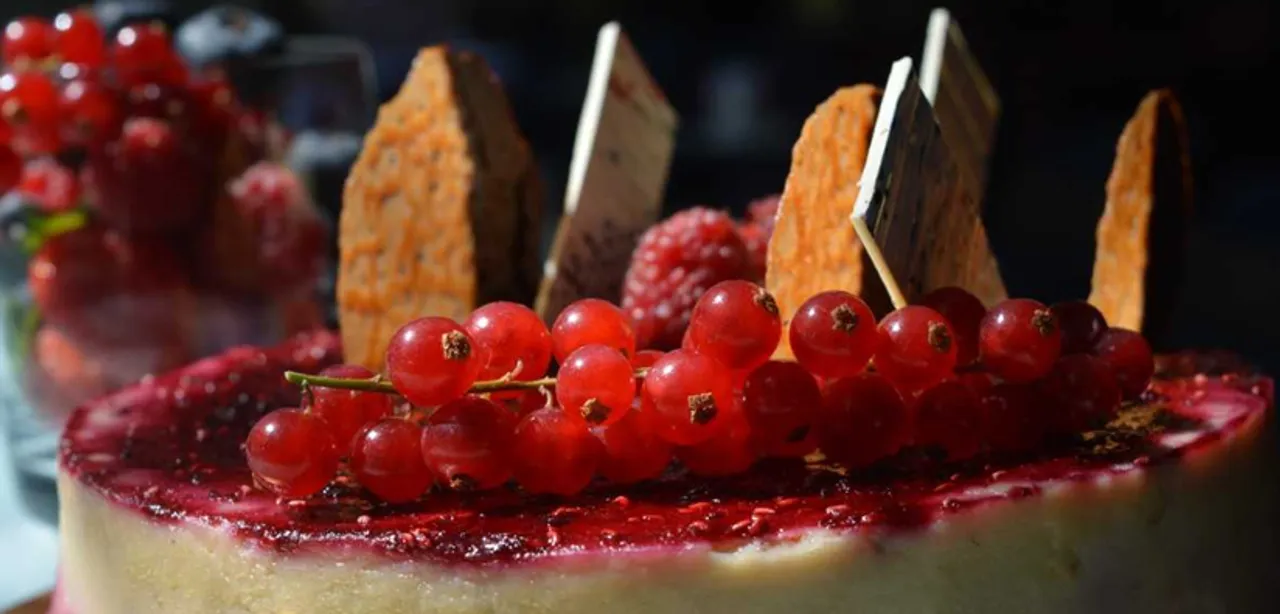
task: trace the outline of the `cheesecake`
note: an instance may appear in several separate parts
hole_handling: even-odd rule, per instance
[[[934,464],[906,452],[853,471],[800,460],[766,460],[742,475],[703,479],[673,468],[659,479],[625,487],[598,483],[571,497],[530,496],[511,486],[472,494],[436,489],[411,503],[383,504],[340,476],[322,492],[304,500],[286,500],[256,486],[240,447],[255,420],[275,407],[299,404],[299,390],[281,379],[283,370],[316,371],[341,359],[337,335],[315,332],[270,349],[237,348],[82,406],[70,420],[62,440],[58,478],[62,517],[62,564],[54,614],[241,613],[699,612],[1256,612],[1271,611],[1280,565],[1272,381],[1221,355],[1183,354],[1161,358],[1155,381],[1138,401],[1128,402],[1104,428],[1046,444],[1030,454],[980,457],[956,464]]]

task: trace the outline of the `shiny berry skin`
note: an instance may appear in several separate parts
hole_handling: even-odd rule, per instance
[[[714,285],[695,303],[687,333],[691,347],[695,352],[708,356],[735,371],[748,370],[766,362],[776,349],[781,335],[781,323],[777,305],[773,297],[763,288],[749,281],[731,280]]]
[[[79,203],[81,188],[79,181],[74,172],[50,158],[39,158],[27,162],[23,169],[17,190],[37,205],[43,212],[53,213],[73,210]]]
[[[843,291],[827,291],[815,295],[804,302],[791,320],[789,326],[789,343],[797,361],[813,374],[826,378],[848,377],[863,371],[875,350],[877,339],[875,317],[869,306],[857,296]]]
[[[511,443],[516,420],[515,416],[495,403],[483,398],[470,395],[443,405],[429,417],[421,435],[421,452],[428,468],[453,490],[466,491],[494,488],[506,482],[512,476],[512,458]]]
[[[59,92],[51,79],[42,72],[28,71],[9,72],[0,77],[0,116],[13,128],[13,143],[16,149],[27,154],[40,153],[52,153],[59,148],[58,137],[59,120],[58,103]]]
[[[567,413],[554,407],[537,410],[521,419],[515,430],[512,446],[512,453],[515,460],[514,473],[517,483],[527,492],[534,494],[573,495],[587,486],[595,474],[603,452],[603,445],[581,422],[571,419]]]
[[[1098,309],[1085,301],[1068,301],[1056,303],[1049,308],[1057,319],[1062,338],[1061,355],[1085,353],[1092,351],[1098,340],[1108,327],[1104,317]]]
[[[906,306],[887,315],[880,323],[877,329],[877,339],[874,361],[876,370],[902,391],[918,391],[940,381],[952,373],[956,365],[956,346],[950,325],[942,315],[930,308],[921,306]]]
[[[999,383],[978,395],[987,416],[987,445],[993,452],[1012,453],[1028,452],[1036,449],[1044,437],[1047,426],[1048,405],[1044,403],[1032,384]]]
[[[1119,328],[1109,328],[1099,337],[1092,351],[1113,373],[1124,397],[1130,399],[1138,397],[1147,387],[1154,373],[1154,358],[1149,344],[1140,334],[1130,330]]]
[[[523,382],[544,377],[550,365],[552,350],[551,335],[541,318],[532,310],[520,304],[508,302],[494,302],[476,309],[463,324],[485,362],[479,377],[483,380],[498,379],[516,371],[515,379]]]
[[[123,121],[123,111],[119,100],[115,93],[97,81],[82,79],[78,79],[65,84],[61,90],[58,101],[58,107],[61,118],[60,135],[64,142],[79,145],[101,144],[115,137],[120,131]]]
[[[910,434],[910,424],[908,410],[899,393],[886,378],[876,373],[865,372],[854,376],[833,380],[826,386],[820,411],[818,436],[820,449],[829,458],[851,468],[862,467],[897,453],[908,441]]]
[[[809,436],[815,432],[815,424],[822,401],[821,391],[814,377],[797,362],[769,361],[750,372],[743,383],[741,405],[743,413],[750,426],[754,449],[763,455],[801,457],[813,451],[814,440]]]
[[[173,74],[175,65],[180,62],[171,45],[168,33],[162,24],[156,23],[127,25],[118,31],[110,48],[110,57],[118,79],[122,85],[129,86],[160,80],[168,81]]]
[[[381,418],[391,415],[393,408],[392,398],[388,394],[316,386],[310,388],[311,401],[310,413],[322,419],[328,426],[339,446],[346,447],[363,427]],[[320,376],[357,379],[369,379],[375,375],[372,371],[357,365],[333,365],[321,371]]]
[[[350,467],[353,475],[360,484],[384,502],[399,503],[415,500],[429,488],[435,477],[425,463],[420,446],[422,428],[404,418],[384,418],[367,426],[357,434],[351,446]]]
[[[12,66],[23,61],[39,61],[54,53],[56,34],[52,26],[44,19],[33,17],[22,17],[9,22],[5,27],[2,46],[0,46],[0,55],[6,65]]]
[[[615,348],[628,358],[634,355],[636,347],[635,334],[629,321],[618,307],[601,299],[588,298],[576,301],[565,308],[556,319],[551,329],[554,356],[561,365],[573,350],[588,344],[600,344]]]
[[[676,457],[689,471],[697,475],[712,477],[733,475],[746,472],[756,462],[757,456],[751,444],[752,434],[751,426],[739,411],[726,417],[726,424],[709,438],[694,444],[677,448]]]
[[[0,193],[5,193],[17,185],[21,177],[23,170],[23,159],[7,145],[0,145]]]
[[[386,352],[386,371],[397,391],[415,405],[426,407],[439,405],[459,398],[475,383],[482,367],[482,358],[476,350],[474,342],[464,328],[452,320],[440,317],[424,317],[405,324],[393,335]]]
[[[92,69],[100,68],[105,62],[106,58],[105,36],[91,9],[81,8],[59,13],[54,20],[54,26],[57,31],[56,40],[56,49],[61,61]]]
[[[245,443],[245,451],[249,467],[259,484],[282,496],[301,499],[322,490],[336,474],[340,453],[326,425],[318,418],[294,407],[274,410],[262,417],[250,431]]]
[[[978,356],[978,341],[980,324],[986,313],[986,308],[976,296],[961,288],[951,286],[936,289],[922,297],[919,304],[933,309],[942,315],[950,325],[955,336],[954,340],[957,350],[957,366],[967,366],[976,361]]]
[[[1074,354],[1059,358],[1049,374],[1037,384],[1050,413],[1049,423],[1054,430],[1060,433],[1074,433],[1100,427],[1113,417],[1118,409],[1122,398],[1121,389],[1113,373],[1103,361],[1096,357],[1085,354]]]
[[[913,440],[917,446],[940,449],[948,461],[964,460],[975,456],[982,450],[988,433],[986,414],[977,395],[968,387],[958,381],[944,381],[924,391],[914,403],[914,427]]]
[[[555,388],[556,397],[561,407],[572,419],[585,427],[607,425],[618,421],[628,412],[635,397],[635,380],[631,362],[612,347],[596,344],[590,344],[579,348],[571,353],[558,372]]]
[[[631,360],[632,370],[646,369],[652,366],[659,359],[666,353],[658,350],[638,350]],[[638,398],[641,394],[643,385],[643,378],[636,377],[636,394]]]
[[[647,401],[646,408],[652,407],[651,425],[662,439],[677,445],[690,445],[711,437],[723,425],[725,416],[741,410],[735,398],[733,372],[713,359],[685,350],[676,350],[666,354],[651,367],[645,379],[643,395]]]
[[[969,388],[974,394],[980,397],[998,383],[995,377],[988,373],[981,371],[968,371],[957,376],[957,381]]]
[[[1029,299],[1008,299],[994,306],[983,320],[980,331],[979,343],[980,357],[985,369],[1006,381],[1024,383],[1041,378],[1050,371],[1061,350],[1061,332],[1056,318],[1048,307],[1037,301]]]
[[[672,458],[672,446],[655,435],[649,428],[642,410],[634,407],[618,421],[607,426],[593,428],[592,433],[601,442],[602,450],[597,473],[614,484],[628,484],[658,477],[665,471]]]

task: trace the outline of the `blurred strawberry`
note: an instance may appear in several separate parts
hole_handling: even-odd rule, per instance
[[[81,191],[80,183],[74,172],[50,158],[42,157],[27,162],[24,166],[17,190],[45,213],[56,213],[72,210],[78,205]]]

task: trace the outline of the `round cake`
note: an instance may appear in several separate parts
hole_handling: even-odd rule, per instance
[[[337,336],[318,332],[266,350],[240,348],[124,390],[77,410],[66,430],[61,448],[62,564],[55,614],[237,613],[692,612],[1268,612],[1280,574],[1274,439],[1271,432],[1272,381],[1223,356],[1190,354],[1161,358],[1156,378],[1140,401],[1127,403],[1105,428],[1047,445],[1031,454],[935,465],[901,455],[857,472],[795,460],[766,460],[745,474],[705,479],[674,470],[657,480],[627,487],[596,484],[571,497],[529,496],[512,487],[474,493],[434,492],[408,504],[383,504],[340,477],[316,497],[284,500],[256,486],[241,447],[251,427],[267,410],[299,404],[299,391],[281,378],[283,370],[314,372],[340,359]]]

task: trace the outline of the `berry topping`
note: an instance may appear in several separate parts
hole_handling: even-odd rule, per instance
[[[104,64],[106,57],[105,37],[103,31],[91,9],[79,8],[73,10],[61,12],[54,18],[54,25],[57,31],[56,40],[56,49],[61,61],[91,69],[99,68]]]
[[[697,475],[710,476],[726,476],[745,472],[752,466],[757,458],[751,444],[751,427],[741,412],[733,412],[724,418],[726,423],[708,438],[694,444],[677,448],[676,457],[690,471]]]
[[[393,409],[391,397],[381,393],[316,386],[310,390],[311,400],[309,411],[326,423],[338,445],[345,448],[362,428],[371,422],[390,415]],[[361,379],[373,378],[375,374],[366,368],[355,365],[334,365],[320,372],[321,376]]]
[[[410,322],[399,329],[392,338],[386,352],[386,371],[398,391],[414,404],[426,407],[439,405],[461,397],[477,379],[482,366],[482,358],[475,349],[475,344],[466,330],[450,319],[438,317],[425,317]]]
[[[1059,358],[1051,371],[1039,384],[1044,398],[1048,403],[1052,413],[1050,423],[1058,432],[1073,433],[1098,427],[1111,418],[1119,407],[1122,398],[1120,386],[1112,372],[1101,359],[1085,354],[1074,354]]]
[[[6,65],[12,66],[28,62],[43,60],[55,51],[55,31],[46,20],[35,17],[22,17],[7,23],[4,32],[3,43],[0,47],[0,55]]]
[[[561,407],[574,421],[586,426],[608,425],[620,420],[630,408],[635,396],[634,374],[630,361],[612,347],[596,344],[591,344],[579,348],[570,355],[561,367],[556,382],[556,397]]]
[[[709,438],[723,425],[725,415],[741,410],[735,402],[732,372],[713,359],[684,350],[675,350],[665,355],[652,366],[646,377],[643,393],[646,400],[645,411],[652,407],[652,424],[659,436],[675,445],[690,445]]]
[[[772,456],[802,457],[812,452],[816,446],[813,436],[816,432],[815,424],[822,401],[821,391],[814,377],[799,364],[791,362],[769,361],[753,370],[746,378],[742,388],[742,411],[751,428],[753,449],[763,455]]]
[[[789,331],[790,346],[800,364],[811,373],[825,378],[848,377],[863,371],[875,350],[877,338],[875,317],[869,306],[857,296],[841,291],[828,291],[817,294],[804,302],[790,322]]]
[[[978,396],[967,386],[957,381],[944,381],[922,393],[914,404],[914,442],[917,446],[940,449],[946,459],[952,461],[963,460],[977,455],[982,449],[988,433],[986,414]]]
[[[408,420],[397,418],[385,418],[371,424],[357,435],[352,443],[350,463],[352,473],[358,482],[381,500],[390,503],[397,503],[411,501],[421,496],[434,481],[434,476],[425,464],[420,445],[422,429]]]
[[[185,148],[180,134],[169,122],[151,118],[135,117],[124,122],[119,138],[103,147],[90,149],[87,186],[96,194],[95,203],[100,216],[114,227],[133,235],[178,231],[190,228],[206,209],[211,193],[212,168],[202,163],[199,153]]]
[[[50,77],[40,72],[28,70],[6,73],[0,76],[0,115],[13,130],[13,146],[20,152],[30,154],[55,152],[59,146],[58,139],[59,120],[58,103],[59,92]]]
[[[537,494],[573,495],[585,488],[595,474],[602,454],[602,444],[580,421],[570,418],[568,413],[554,407],[545,407],[524,417],[515,428],[512,451],[515,460],[515,478],[526,492]]]
[[[516,420],[514,416],[492,401],[474,396],[467,396],[443,405],[430,416],[421,435],[421,450],[427,466],[450,488],[461,491],[493,488],[506,482],[512,476],[511,443]]]
[[[1047,425],[1046,408],[1037,403],[1038,398],[1034,387],[1028,384],[999,383],[980,394],[980,401],[988,419],[987,444],[996,452],[1024,452],[1034,449],[1043,439]]]
[[[749,370],[767,361],[776,349],[781,335],[781,323],[777,305],[772,296],[760,286],[746,281],[733,280],[717,283],[695,305],[688,331],[690,346],[695,352],[708,356],[735,371]]]
[[[590,298],[572,302],[557,317],[551,329],[554,356],[562,365],[572,351],[589,344],[599,344],[614,348],[628,358],[634,355],[637,346],[635,334],[629,321],[618,307],[604,300]]]
[[[894,454],[908,441],[910,430],[907,409],[900,394],[886,378],[876,373],[865,372],[851,377],[833,380],[825,387],[819,419],[819,444],[824,455],[851,468],[862,467]]]
[[[1119,328],[1110,328],[1101,334],[1092,351],[1113,374],[1125,398],[1136,398],[1146,389],[1154,373],[1154,361],[1152,351],[1146,340],[1136,332]]]
[[[494,302],[476,309],[463,324],[479,350],[486,359],[479,377],[485,380],[497,379],[510,375],[516,380],[527,381],[543,377],[549,368],[552,354],[552,338],[545,324],[534,311],[520,304],[508,302]]]
[[[77,145],[97,145],[115,138],[121,129],[123,118],[123,113],[117,96],[110,90],[96,81],[84,79],[76,79],[63,86],[58,102],[62,122],[60,130],[61,137],[64,142]]]
[[[978,356],[978,341],[981,322],[986,313],[986,309],[978,298],[964,289],[956,287],[943,287],[930,292],[920,300],[920,304],[933,309],[942,315],[950,325],[955,336],[954,340],[957,348],[957,366],[967,366],[976,361]]]
[[[1037,301],[1029,299],[1008,299],[994,306],[982,321],[979,342],[981,359],[985,368],[1002,379],[1014,382],[1028,382],[1044,377],[1051,369],[1061,350],[1061,332],[1056,318],[1048,307]]]
[[[252,427],[245,444],[245,452],[249,467],[259,484],[283,496],[297,498],[306,497],[322,490],[336,474],[340,454],[326,425],[319,418],[295,408],[277,409],[262,418]]]
[[[1062,333],[1061,351],[1062,355],[1085,353],[1092,351],[1098,340],[1107,329],[1105,318],[1097,308],[1085,301],[1068,301],[1053,304],[1050,309],[1057,319]]]
[[[906,306],[891,313],[882,320],[877,329],[878,337],[874,356],[875,366],[879,372],[901,390],[913,393],[920,391],[940,381],[950,374],[956,365],[956,347],[954,334],[945,318],[933,309],[921,306]]]
[[[598,472],[606,479],[617,484],[628,484],[658,477],[664,472],[672,458],[672,447],[653,433],[647,422],[648,416],[641,410],[634,407],[618,421],[607,426],[591,429],[602,445],[602,452],[599,462]]]
[[[624,280],[622,307],[635,324],[640,347],[671,349],[679,346],[695,304],[705,291],[720,281],[749,278],[746,248],[733,220],[725,213],[702,207],[696,207],[678,213],[649,229],[639,241]]]

